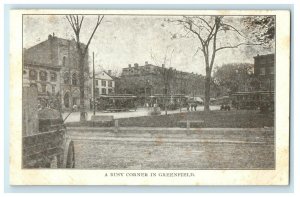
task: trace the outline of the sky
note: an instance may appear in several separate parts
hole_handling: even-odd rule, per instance
[[[89,58],[90,66],[92,66],[92,52],[95,52],[95,66],[97,70],[103,69],[121,72],[122,68],[126,67],[130,64],[138,63],[140,65],[144,65],[146,61],[151,64],[160,65],[164,62],[164,57],[167,56],[166,66],[175,68],[182,71],[191,72],[205,75],[204,58],[201,52],[196,50],[200,43],[196,38],[190,37],[173,39],[172,34],[182,32],[182,27],[175,24],[165,23],[166,16],[145,16],[123,15],[106,15],[96,32],[89,47]],[[74,33],[70,25],[64,15],[23,15],[23,47],[28,48],[48,39],[48,35],[53,33],[58,37],[68,39],[74,38]],[[253,57],[259,54],[266,54],[271,53],[273,49],[256,46],[242,46],[236,49],[230,49],[222,50],[216,55],[215,66],[221,66],[228,63],[253,63]],[[82,27],[80,38],[82,43],[87,43],[97,20],[96,16],[90,15],[85,17]],[[239,23],[240,16],[230,17],[230,21],[237,27],[242,27]],[[228,37],[226,42],[233,43],[236,41],[237,37]],[[224,34],[218,42],[223,42],[228,34]]]

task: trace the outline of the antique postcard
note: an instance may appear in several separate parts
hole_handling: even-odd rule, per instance
[[[10,10],[10,185],[285,185],[289,184],[290,44],[290,12],[286,10],[105,10]]]

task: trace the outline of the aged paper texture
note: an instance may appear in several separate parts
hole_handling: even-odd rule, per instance
[[[290,12],[281,10],[118,10],[11,10],[10,15],[10,148],[10,185],[288,185],[289,179],[290,54]]]

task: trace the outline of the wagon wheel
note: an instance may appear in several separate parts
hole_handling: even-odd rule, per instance
[[[63,160],[64,165],[62,165],[66,168],[75,168],[75,154],[74,145],[73,141],[69,140],[68,139],[65,145],[64,154],[64,162]]]
[[[75,154],[73,141],[72,141],[69,146],[69,148],[67,158],[66,168],[75,168]]]
[[[59,164],[59,157],[60,156],[56,155],[52,157],[54,158],[51,159],[50,165],[50,168],[58,168]]]

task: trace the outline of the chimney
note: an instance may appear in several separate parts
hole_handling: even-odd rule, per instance
[[[148,65],[148,61],[145,61],[145,65]]]
[[[128,67],[131,68],[131,64],[128,64]]]
[[[108,70],[108,74],[111,75],[112,71],[110,70]]]
[[[134,66],[136,68],[138,68],[138,63],[135,63]]]

